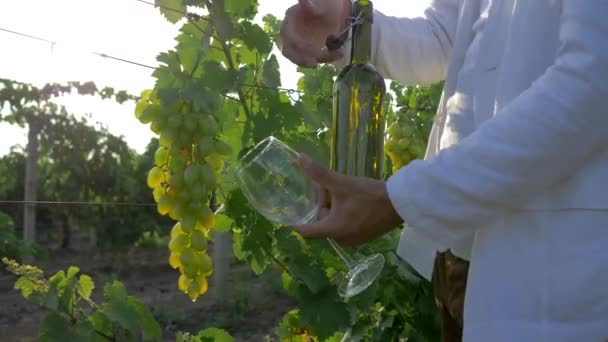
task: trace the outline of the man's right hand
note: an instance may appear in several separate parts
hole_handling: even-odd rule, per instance
[[[281,30],[282,50],[283,55],[297,65],[309,67],[314,66],[319,63],[331,62],[342,58],[344,54],[344,48],[330,51],[324,48],[326,40],[330,35],[339,36],[348,25],[348,19],[351,15],[351,0],[298,0],[298,4],[291,7],[286,11]]]

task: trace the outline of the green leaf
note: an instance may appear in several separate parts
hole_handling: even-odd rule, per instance
[[[303,325],[321,339],[326,339],[332,336],[335,332],[343,330],[350,325],[350,315],[345,303],[338,300],[335,290],[329,288],[321,293],[313,294],[305,287],[300,286],[298,290],[300,314],[300,319]]]
[[[186,12],[186,7],[181,0],[155,0],[155,5],[160,8],[161,13],[165,16],[168,21],[174,24],[178,22],[184,15],[185,10]]]
[[[66,279],[71,279],[75,277],[78,273],[80,270],[79,268],[74,266],[70,266],[68,269],[66,277]]]
[[[294,232],[286,229],[284,229],[277,232],[275,236],[277,240],[277,247],[284,258],[292,274],[305,283],[312,293],[317,293],[326,288],[330,285],[329,281],[324,271],[323,266],[315,262],[316,261],[304,252],[303,246],[297,238]]]
[[[272,55],[269,59],[264,62],[262,75],[262,79],[264,84],[269,87],[281,87],[281,81],[279,69],[279,65],[275,55]]]
[[[233,342],[234,338],[230,334],[224,330],[216,328],[206,328],[208,329],[201,330],[196,336],[197,339],[200,339],[201,342]]]
[[[225,9],[229,12],[234,16],[238,18],[252,18],[256,11],[258,4],[257,0],[225,0]]]
[[[234,220],[227,216],[222,214],[218,214],[214,217],[216,218],[215,225],[213,228],[214,231],[219,232],[229,232],[232,227],[234,223]]]
[[[69,320],[65,317],[55,312],[51,312],[44,318],[40,326],[39,339],[41,342],[72,341],[73,339],[72,328]]]
[[[157,95],[160,100],[162,105],[167,108],[171,107],[177,103],[179,101],[180,97],[180,89],[176,88],[162,88],[158,90],[158,95]]]
[[[243,22],[241,30],[240,37],[248,48],[251,50],[257,50],[260,54],[265,55],[271,52],[272,48],[272,42],[269,36],[259,25],[248,22]]]
[[[112,323],[102,311],[96,311],[87,318],[91,323],[94,329],[108,336],[112,335]]]
[[[22,295],[25,299],[27,299],[31,296],[34,291],[35,284],[30,280],[24,277],[20,277],[15,283],[14,288],[21,291]]]
[[[221,64],[217,61],[205,61],[202,67],[203,71],[201,76],[205,86],[211,89],[223,92],[229,91],[234,87],[236,79],[236,75],[234,71],[228,69]]]
[[[282,42],[280,38],[280,30],[282,23],[278,18],[270,14],[268,14],[263,17],[264,29],[272,38],[278,49],[281,50],[282,48]]]
[[[84,274],[80,276],[77,287],[78,294],[82,297],[86,299],[90,299],[90,296],[94,288],[94,284],[93,281],[90,276]]]
[[[161,340],[161,328],[158,322],[154,318],[146,306],[140,301],[134,297],[129,297],[128,301],[131,306],[135,309],[138,315],[139,321],[143,335],[143,340]]]
[[[102,307],[101,311],[109,320],[114,322],[133,334],[136,335],[139,330],[139,313],[132,307],[128,301],[128,297],[124,285],[119,282],[115,281],[111,283],[106,284],[104,288],[104,298],[106,302]]]

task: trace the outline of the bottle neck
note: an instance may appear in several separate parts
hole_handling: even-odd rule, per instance
[[[371,62],[371,46],[372,34],[373,12],[373,5],[371,1],[367,0],[356,0],[353,2],[352,13],[352,18],[359,18],[357,24],[353,25],[352,30],[351,59],[351,64],[367,64]]]

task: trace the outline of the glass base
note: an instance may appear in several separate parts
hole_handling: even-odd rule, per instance
[[[379,253],[358,261],[349,271],[339,285],[338,292],[341,297],[348,298],[358,295],[370,286],[377,278],[380,274],[385,264],[385,257]]]

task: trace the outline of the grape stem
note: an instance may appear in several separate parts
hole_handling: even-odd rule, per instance
[[[232,71],[237,72],[234,62],[230,53],[230,50],[226,43],[224,39],[219,39],[221,46],[227,61],[229,67]],[[241,88],[236,90],[239,98],[239,100],[245,113],[246,118],[249,119],[251,116],[249,108],[245,100],[245,97]],[[205,4],[209,10],[209,16],[211,17],[214,11],[212,11],[213,5],[207,0],[205,0]],[[211,19],[210,22],[214,27],[216,31],[220,37],[218,38],[222,38],[221,35],[217,29],[215,22]]]

